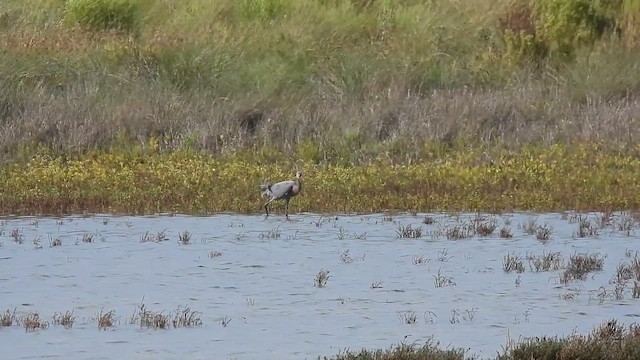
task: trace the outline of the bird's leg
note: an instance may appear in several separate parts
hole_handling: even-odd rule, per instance
[[[288,208],[290,199],[288,198],[287,197],[285,204],[285,216],[287,220],[289,219],[288,214]]]
[[[268,209],[268,205],[274,200],[272,199],[270,200],[265,203],[264,207],[266,214],[265,218],[267,218],[269,215]]]

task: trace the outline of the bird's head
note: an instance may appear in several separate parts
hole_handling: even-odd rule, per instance
[[[296,171],[296,178],[300,179],[302,177],[302,173],[298,171],[297,173]]]

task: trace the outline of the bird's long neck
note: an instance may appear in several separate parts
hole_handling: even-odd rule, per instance
[[[302,182],[300,178],[301,177],[296,177],[294,181],[295,181],[296,186],[297,190],[297,192],[300,192],[302,188]]]

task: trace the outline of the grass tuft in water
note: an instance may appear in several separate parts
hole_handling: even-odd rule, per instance
[[[53,323],[56,325],[61,325],[66,328],[68,329],[72,328],[76,318],[76,317],[72,311],[67,311],[63,314],[64,313],[55,313],[53,316]]]
[[[187,232],[186,230],[178,234],[178,243],[182,245],[187,245],[191,244],[191,241],[192,235],[188,230]]]
[[[16,311],[15,307],[13,312],[12,312],[8,309],[2,314],[0,314],[0,326],[3,327],[7,327],[12,326],[14,322],[17,322]]]
[[[329,271],[327,270],[321,269],[316,276],[314,280],[314,287],[321,288],[325,287],[330,277],[329,275]]]
[[[538,256],[532,255],[528,257],[530,268],[535,272],[542,272],[553,271],[558,270],[564,267],[563,258],[559,252],[543,252],[543,254]]]
[[[97,325],[99,330],[105,330],[114,326],[117,320],[115,316],[115,310],[111,310],[105,313],[102,308],[97,316]]]
[[[188,306],[179,306],[176,310],[172,322],[174,328],[191,327],[202,326],[201,314],[200,312],[191,310]]]
[[[499,235],[501,238],[508,239],[513,237],[513,235],[510,228],[505,226],[500,229]]]
[[[585,254],[576,254],[570,256],[570,257],[565,270],[560,276],[560,282],[563,284],[567,284],[575,280],[585,280],[588,274],[595,271],[600,271],[603,269],[604,259],[598,254],[589,255]]]
[[[396,234],[398,238],[413,238],[413,239],[422,237],[422,229],[421,227],[413,228],[411,224],[409,224],[405,226],[399,225],[396,231]]]
[[[506,254],[503,259],[503,271],[507,273],[514,271],[518,273],[523,273],[525,270],[523,261],[519,255],[513,254]]]
[[[447,276],[443,274],[442,275],[441,269],[438,269],[437,275],[433,275],[434,279],[434,284],[436,288],[446,287],[449,286],[455,286],[456,284],[454,281],[453,277]]]
[[[44,329],[48,328],[49,324],[48,322],[42,320],[37,312],[30,313],[22,318],[21,322],[24,327],[26,332],[31,332],[35,331],[39,329]]]

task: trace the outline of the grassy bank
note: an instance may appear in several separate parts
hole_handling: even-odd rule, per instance
[[[508,343],[494,359],[499,360],[522,360],[526,359],[547,360],[563,359],[567,360],[636,359],[640,353],[640,330],[637,324],[632,324],[627,328],[613,319],[602,324],[593,330],[591,334],[585,335],[574,334],[568,337],[536,337],[531,339]],[[387,350],[363,350],[359,352],[349,351],[331,358],[337,360],[357,359],[362,360],[424,360],[428,359],[437,360],[454,360],[475,359],[474,355],[465,353],[464,349],[456,348],[443,349],[439,345],[429,342],[421,347],[409,344],[402,344]]]
[[[258,147],[290,152],[310,142],[326,149],[363,147],[377,156],[380,143],[393,147],[396,161],[416,160],[423,142],[453,143],[463,138],[486,144],[500,143],[515,149],[530,143],[545,145],[598,140],[609,146],[633,146],[640,133],[638,124],[640,80],[630,74],[638,73],[640,5],[634,0],[595,2],[580,0],[514,0],[462,2],[456,1],[318,0],[167,1],[7,0],[0,6],[0,151],[5,162],[13,161],[18,154],[43,144],[60,153],[78,153],[158,139],[167,149],[188,145],[217,154]]]
[[[172,211],[198,212],[221,211],[256,211],[255,186],[268,176],[274,180],[290,176],[297,166],[307,173],[309,195],[297,201],[298,211],[375,211],[387,208],[448,210],[637,207],[637,140],[640,136],[640,78],[631,75],[640,72],[640,4],[637,0],[603,1],[568,0],[450,1],[324,0],[161,1],[7,0],[0,7],[0,154],[3,212],[35,213],[89,210],[139,212]]]
[[[569,209],[600,210],[638,208],[640,203],[640,153],[613,153],[596,144],[585,145],[526,148],[516,152],[495,148],[480,149],[476,147],[448,152],[438,147],[423,149],[423,161],[410,164],[395,164],[383,158],[358,166],[324,165],[306,162],[267,153],[238,153],[224,157],[195,150],[185,150],[165,152],[139,148],[126,152],[94,152],[79,156],[59,156],[43,153],[24,163],[17,163],[0,169],[0,211],[4,213],[35,214],[39,213],[98,212],[150,213],[159,212],[205,213],[216,212],[256,213],[262,211],[258,188],[265,180],[278,181],[291,178],[297,169],[304,173],[302,194],[292,202],[292,211],[331,212],[374,212],[390,209],[421,211],[434,210],[458,211],[527,209],[544,211]]]

